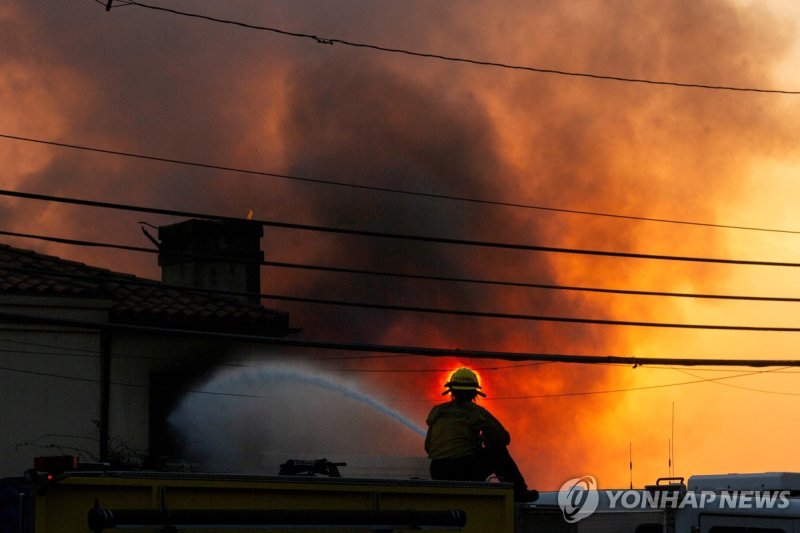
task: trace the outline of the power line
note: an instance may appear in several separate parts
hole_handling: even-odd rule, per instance
[[[770,392],[756,389],[750,389],[746,387],[740,387],[727,383],[722,383],[723,380],[771,373],[782,368],[771,368],[773,369],[746,372],[742,372],[731,376],[723,376],[715,378],[703,378],[681,369],[673,369],[698,379],[694,381],[687,381],[676,383],[666,383],[658,385],[647,385],[622,389],[614,389],[591,391],[583,391],[569,392],[523,396],[515,396],[493,397],[494,400],[518,400],[540,398],[555,398],[569,396],[587,396],[595,394],[609,394],[621,392],[628,392],[675,387],[686,385],[695,385],[701,383],[717,383],[721,385],[726,385],[756,392]]]
[[[732,388],[753,392],[768,394],[787,396],[800,396],[800,393],[767,390],[763,389],[759,389],[728,383],[724,383],[719,380],[708,380],[719,385],[726,386]],[[676,369],[676,370],[692,377],[698,378],[701,377],[681,369]],[[741,377],[739,375],[731,377]]]
[[[332,45],[336,44],[388,53],[474,65],[530,72],[541,74],[586,78],[590,79],[663,86],[698,89],[794,95],[799,95],[800,91],[795,91],[772,89],[666,81],[596,74],[519,65],[425,52],[383,46],[372,44],[297,32],[220,18],[158,6],[147,4],[134,0],[118,0],[119,5],[134,5],[139,7],[212,22],[237,26],[242,28],[269,32],[289,37],[309,39],[321,44]]]
[[[660,328],[713,330],[726,331],[771,332],[800,332],[800,327],[772,326],[756,326],[676,323],[623,320],[599,319],[580,317],[537,315],[518,313],[507,313],[399,305],[324,299],[294,296],[270,293],[259,293],[259,297],[272,300],[367,309],[434,314],[465,317],[503,319],[579,324]],[[46,240],[80,245],[81,241],[50,237]],[[29,234],[0,231],[0,235],[35,237]],[[124,249],[133,249],[153,253],[157,252],[151,249],[125,246]],[[94,246],[115,247],[107,243],[89,243]]]
[[[719,368],[693,368],[693,371],[698,372],[730,372],[730,370]],[[795,371],[782,369],[778,369],[773,371],[773,373],[779,375],[796,374],[800,374],[800,371]],[[651,370],[655,369],[660,370],[671,370],[676,371],[681,369],[674,367],[665,366],[663,367],[650,367]]]
[[[96,378],[84,378],[47,372],[34,371],[4,366],[0,366],[0,371],[59,379],[71,381],[86,382],[94,384],[99,384],[100,380]],[[261,398],[269,398],[271,396],[221,392],[190,389],[181,392],[192,394],[198,394],[220,396],[242,397]],[[133,388],[146,389],[151,388],[147,385],[142,385],[120,382],[111,382],[111,385]]]
[[[733,378],[773,372],[781,370],[781,368],[764,371],[740,373],[732,376],[724,376],[717,378],[701,378],[695,381],[648,386],[596,391],[581,391],[542,395],[532,395],[509,397],[492,397],[496,400],[511,400],[577,396],[626,392],[678,386],[708,382],[717,382]],[[99,379],[86,378],[6,367],[0,367],[4,371],[84,382],[99,383]],[[186,393],[226,396],[259,398],[268,396],[219,392],[200,390],[187,390]],[[547,362],[538,362],[516,365],[481,367],[475,367],[479,371],[514,369],[524,366],[538,366]],[[401,370],[382,370],[386,372],[439,372],[445,370],[439,369],[430,370],[426,369],[405,369]],[[784,393],[730,385],[734,387],[755,392],[790,395],[800,395],[793,393]],[[147,386],[126,383],[112,382],[112,385],[140,388],[147,388]],[[772,366],[768,360],[758,360],[759,366]],[[745,366],[746,361],[739,361],[733,360],[735,364],[725,366]],[[651,365],[651,363],[641,363],[647,359],[637,359],[637,366]],[[711,361],[722,364],[723,360],[705,360],[701,365]],[[791,366],[800,366],[800,361],[794,361],[794,365],[787,365],[783,368]],[[604,364],[619,365],[623,363],[599,363]],[[695,377],[699,377],[685,371],[679,370]],[[579,356],[578,357],[590,358],[593,356]],[[693,365],[700,360],[693,360]],[[381,370],[373,370],[377,373]]]
[[[0,348],[0,352],[28,355],[47,355],[81,357],[98,357],[98,350],[64,346],[38,342],[30,342],[0,337],[0,343],[8,343],[39,348],[54,348],[80,353],[51,352],[14,350]],[[367,355],[327,356],[317,359],[321,363],[337,362],[344,360],[369,360],[408,357],[416,357],[408,354],[371,354]],[[519,368],[540,366],[553,363],[536,361],[516,364],[484,366],[469,366],[473,369],[482,372],[493,371],[514,370]],[[336,371],[353,372],[397,372],[401,373],[420,372],[446,372],[452,370],[443,368],[431,369],[371,369],[351,369],[337,368]],[[114,352],[114,358],[132,358],[148,360],[162,360],[164,358],[155,356],[135,355],[122,352]],[[666,370],[682,372],[696,378],[700,377],[679,368],[667,366],[647,366],[647,370]],[[243,363],[261,363],[266,361],[252,360],[243,360],[238,363],[218,363],[218,366],[229,366],[240,367],[253,365]],[[731,372],[723,368],[700,368],[694,367],[693,372]],[[800,373],[795,371],[789,371],[784,368],[778,368],[768,371],[773,375],[783,375]],[[767,373],[755,371],[737,374],[726,378]],[[620,366],[629,367],[629,364],[622,364],[610,363],[609,366]],[[745,389],[760,392],[771,392],[755,389]],[[789,393],[775,393],[779,394],[791,394]]]
[[[493,397],[489,400],[517,400],[561,397],[630,392],[655,388],[664,388],[705,382],[710,380],[701,379],[696,381],[650,386],[596,391],[587,391],[538,395],[507,397]],[[94,378],[83,378],[52,373],[26,370],[10,367],[0,366],[0,371],[60,379],[72,381],[87,382],[94,384],[99,384],[101,380]],[[182,392],[193,394],[246,398],[271,398],[271,396],[259,394],[233,393],[226,392],[191,389]],[[131,388],[148,389],[148,385],[140,385],[128,383],[112,382],[113,386],[122,386]],[[723,377],[715,380],[727,379]],[[738,376],[727,376],[729,378]]]
[[[800,332],[800,327],[703,324],[673,323],[623,320],[601,319],[578,317],[535,315],[520,313],[507,313],[411,306],[395,305],[301,297],[276,294],[263,294],[262,297],[271,300],[348,307],[365,308],[369,309],[433,314],[465,317],[550,322],[560,323],[657,328],[730,331],[767,332]]]
[[[666,388],[708,382],[718,382],[722,380],[762,373],[771,371],[750,372],[716,378],[703,378],[693,381],[647,386],[626,388],[592,391],[580,391],[539,395],[531,395],[507,397],[493,397],[489,400],[515,400],[552,398],[630,392],[661,388]],[[60,379],[98,384],[101,380],[94,378],[83,378],[52,373],[27,370],[2,366],[0,371]],[[235,393],[216,391],[190,389],[182,392],[189,394],[249,398],[271,398],[271,396],[258,394]],[[790,395],[800,395],[796,393],[783,393],[737,386],[729,384],[719,383],[754,392]],[[111,385],[133,388],[148,389],[148,385],[141,385],[111,381]]]
[[[186,211],[138,206],[134,205],[72,198],[0,189],[0,196],[14,197],[135,212],[236,222],[245,222],[274,228],[396,240],[403,240],[435,244],[441,244],[520,251],[569,254],[621,258],[738,265],[747,266],[800,267],[800,263],[699,257],[581,249],[503,242],[462,239],[367,230],[254,219],[250,220],[234,217]],[[37,238],[36,235],[11,232],[0,232],[1,235]],[[86,245],[113,248],[117,246],[104,243],[91,243]],[[126,247],[133,251],[154,251],[150,249],[136,247]],[[80,244],[78,240],[62,239],[67,244]]]
[[[497,396],[488,397],[485,401],[497,400],[501,401],[556,398],[563,397],[570,397],[633,392],[663,388],[667,388],[711,382],[729,386],[752,392],[776,394],[782,394],[794,396],[800,395],[800,393],[783,393],[738,386],[726,383],[722,383],[722,380],[730,379],[771,372],[774,370],[767,370],[759,372],[746,372],[730,376],[726,376],[715,378],[700,378],[696,380],[655,385],[590,391],[578,391],[559,393],[536,395],[508,396],[501,397]],[[418,401],[430,403],[436,403],[440,400],[422,399],[412,401]],[[267,398],[267,396],[259,395],[249,395],[243,394],[247,397]],[[203,393],[203,391],[195,391],[193,392]],[[225,395],[227,393],[215,393]]]
[[[89,353],[52,352],[37,350],[11,350],[7,348],[0,348],[0,353],[30,356],[46,356],[97,359],[100,355],[98,351],[85,350]],[[433,373],[450,372],[452,368],[415,368],[393,369],[378,369],[336,368],[332,370],[343,372],[370,373]],[[481,367],[477,366],[471,368],[477,371],[485,372],[492,371],[513,370],[550,364],[546,362],[530,362],[524,363]],[[229,362],[210,363],[211,366],[242,367],[254,368],[267,361],[245,360],[239,363]],[[156,361],[163,361],[164,357],[140,355],[135,355],[116,352],[112,355],[114,359],[138,359]],[[336,358],[324,358],[317,361],[323,363],[332,363],[341,361]],[[359,360],[372,360],[376,357],[364,356]],[[35,343],[27,344],[36,346]],[[15,342],[11,341],[2,340],[6,342]],[[40,345],[46,348],[47,345]]]
[[[11,350],[7,348],[0,348],[0,353],[30,356],[46,356],[59,357],[78,358],[97,359],[100,352],[88,350],[84,353],[53,352],[38,350]],[[137,355],[115,352],[113,358],[120,359],[135,359],[155,361],[163,361],[164,357],[141,355]],[[225,362],[219,362],[217,363],[210,363],[210,366],[240,367],[249,366],[241,363]],[[15,342],[4,339],[3,339],[4,342]],[[46,348],[46,345],[41,346]]]
[[[697,380],[654,385],[612,389],[581,391],[576,391],[559,393],[532,395],[508,396],[492,396],[486,399],[489,401],[496,400],[500,401],[519,400],[561,398],[620,393],[633,392],[656,389],[667,388],[711,382],[729,386],[752,392],[791,395],[800,395],[800,393],[782,393],[771,391],[738,386],[720,382],[724,380],[766,373],[774,372],[775,368],[771,370],[756,372],[745,372],[730,376],[726,376],[715,378],[702,378],[698,376]],[[420,401],[432,402],[434,401],[425,399]],[[692,375],[691,373],[683,371],[685,374]]]
[[[427,281],[435,281],[549,290],[555,290],[636,296],[707,299],[791,303],[800,303],[800,297],[789,297],[722,294],[684,293],[662,291],[650,291],[614,288],[604,288],[521,282],[517,281],[441,276],[347,268],[263,260],[246,261],[270,267],[338,273],[375,276]],[[268,294],[182,286],[138,278],[125,279],[128,284],[209,295],[234,296],[255,296],[267,298]],[[61,278],[97,282],[98,278],[94,276],[63,272],[55,274],[51,271],[29,267],[17,267],[0,264],[0,268],[11,272],[56,275]],[[12,234],[11,236],[46,240],[73,245],[81,245],[85,242],[100,245],[106,248],[115,248],[117,244],[107,243],[95,243],[91,241],[79,241],[57,237],[28,234]],[[120,249],[158,254],[158,250],[119,245]],[[191,257],[209,259],[222,259],[224,256],[208,255],[184,254],[185,257]]]
[[[24,238],[69,245],[123,250],[146,253],[158,253],[158,250],[148,248],[111,243],[66,238],[19,232],[0,230],[0,235],[18,238]]]
[[[184,337],[279,346],[341,351],[401,354],[434,357],[453,357],[479,359],[494,359],[512,361],[539,361],[560,363],[644,366],[655,365],[734,367],[800,367],[800,360],[693,358],[618,356],[557,354],[479,350],[359,343],[303,340],[257,335],[251,335],[151,326],[66,319],[0,312],[0,322],[56,325],[86,329],[105,330],[133,333]]]
[[[430,281],[438,281],[489,285],[509,287],[586,292],[639,296],[647,296],[728,300],[748,301],[781,302],[787,303],[800,302],[800,297],[785,297],[746,295],[687,293],[660,291],[649,291],[628,289],[575,286],[514,281],[428,275],[346,268],[271,261],[261,261],[262,265],[273,267],[351,274],[378,276]]]
[[[364,373],[394,373],[398,374],[433,373],[437,373],[452,372],[453,368],[397,368],[389,369],[337,368],[336,371],[341,372]],[[534,362],[530,363],[525,363],[503,366],[481,367],[473,366],[469,367],[473,370],[481,372],[505,370],[514,370],[526,367],[532,367],[550,364],[549,362]]]
[[[689,381],[627,388],[599,390],[591,391],[580,391],[560,393],[536,395],[529,395],[498,397],[492,397],[491,400],[512,400],[535,399],[565,397],[594,395],[649,390],[664,388],[705,383],[712,383],[719,382],[723,380],[771,372],[771,370],[756,372],[746,372],[731,376],[725,376],[714,378],[700,378],[693,381]],[[769,392],[760,390],[748,389],[754,392]]]
[[[74,376],[69,376],[50,373],[20,369],[10,367],[0,366],[0,371],[4,371],[44,377],[51,377],[74,381],[94,383],[99,383],[101,380],[94,378],[85,378]]]
[[[179,159],[161,157],[143,154],[33,138],[0,133],[1,138],[52,146],[153,161],[244,174],[261,176],[295,181],[373,191],[479,204],[571,214],[602,217],[627,220],[673,224],[711,228],[794,234],[800,234],[800,231],[739,225],[731,225],[702,222],[619,214],[536,205],[453,195],[430,193],[394,188],[366,185],[347,182],[290,175],[266,171],[254,170]]]

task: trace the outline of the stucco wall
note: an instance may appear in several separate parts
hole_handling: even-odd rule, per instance
[[[99,332],[72,328],[0,322],[0,462],[0,476],[20,475],[32,465],[33,456],[42,455],[77,454],[90,461],[99,454],[98,422],[100,414],[100,337]],[[101,322],[106,322],[108,306],[104,301],[49,298],[15,298],[3,297],[0,301],[0,312]]]
[[[18,476],[31,467],[36,455],[77,455],[81,461],[92,462],[100,459],[100,422],[102,410],[102,333],[97,329],[77,328],[0,320],[0,477]],[[172,450],[170,440],[160,435],[153,441],[151,434],[168,433],[166,424],[161,423],[185,390],[197,384],[244,347],[228,342],[170,335],[118,332],[111,328],[110,335],[109,453],[113,457],[139,464],[151,452],[150,446],[154,441],[159,447],[158,454]],[[108,301],[88,299],[0,297],[0,313],[108,324]]]

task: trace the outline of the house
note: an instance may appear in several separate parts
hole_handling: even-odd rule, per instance
[[[290,333],[288,314],[260,306],[259,263],[264,258],[259,247],[263,229],[258,223],[191,220],[159,228],[159,263],[163,269],[160,283],[6,245],[0,245],[0,422],[0,477],[18,475],[31,466],[34,455],[76,454],[86,461],[144,461],[149,457],[175,456],[180,449],[170,433],[165,419],[184,393],[239,351],[254,345],[239,338],[281,337]],[[209,332],[236,335],[228,339],[209,336]]]

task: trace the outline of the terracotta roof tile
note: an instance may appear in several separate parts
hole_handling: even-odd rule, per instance
[[[34,252],[0,244],[0,294],[109,299],[111,303],[110,320],[117,323],[153,325],[182,328],[275,335],[284,335],[289,332],[287,313],[252,304],[231,301],[222,296],[190,289],[165,285],[159,282]]]

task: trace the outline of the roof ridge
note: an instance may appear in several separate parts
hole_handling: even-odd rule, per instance
[[[101,267],[93,266],[83,262],[63,258],[58,256],[47,254],[33,250],[26,249],[13,246],[4,243],[0,243],[0,248],[4,248],[18,255],[32,256],[46,260],[73,266],[75,267],[93,271],[99,274],[106,274],[129,278],[138,278],[132,274],[124,273]]]
[[[201,288],[179,286],[91,265],[76,261],[0,243],[0,270],[5,271],[5,276],[0,276],[0,291],[12,294],[33,294],[39,296],[62,296],[69,295],[83,297],[101,295],[111,301],[113,315],[125,322],[139,322],[165,319],[165,312],[174,311],[173,315],[200,328],[233,328],[274,329],[285,332],[288,327],[288,313],[266,307],[258,303],[247,302],[232,298],[223,291],[205,291]]]

